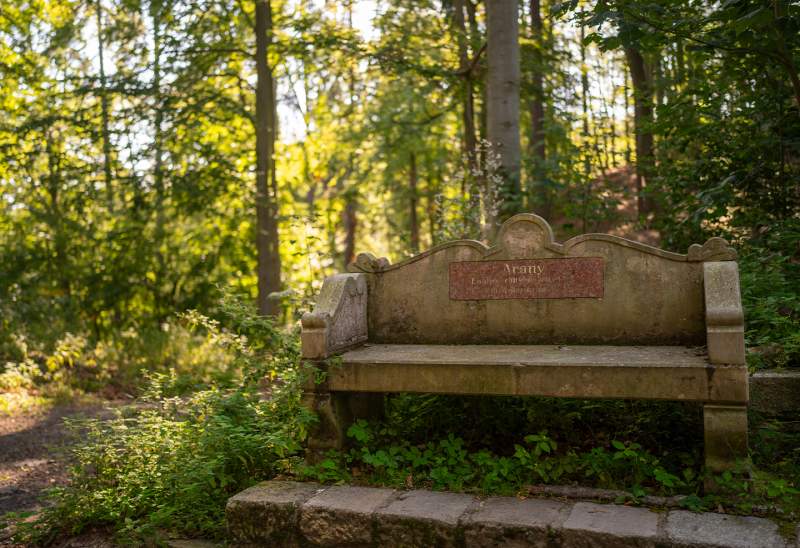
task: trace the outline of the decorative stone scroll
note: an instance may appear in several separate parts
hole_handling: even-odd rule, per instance
[[[377,258],[373,255],[369,253],[359,253],[354,262],[348,265],[348,271],[353,272],[362,272],[369,273],[382,271],[390,266],[389,260],[385,258]]]
[[[711,261],[734,261],[737,257],[736,251],[730,247],[727,241],[719,237],[712,237],[705,242],[702,246],[698,244],[692,244],[689,248],[687,256],[687,261],[696,261],[700,262]]]

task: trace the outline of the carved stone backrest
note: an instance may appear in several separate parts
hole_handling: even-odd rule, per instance
[[[464,240],[444,244],[395,265],[361,254],[348,270],[364,275],[368,287],[367,316],[369,342],[411,344],[601,344],[624,345],[706,345],[707,327],[717,329],[719,348],[736,347],[722,360],[726,363],[743,361],[742,320],[735,252],[721,238],[712,238],[702,246],[694,244],[685,256],[613,236],[601,234],[581,235],[562,244],[555,241],[550,226],[537,215],[522,214],[509,219],[500,229],[496,246],[488,247],[478,241]],[[576,274],[574,280],[590,280],[568,298],[497,298],[464,300],[481,280],[470,274],[477,267],[451,268],[451,263],[565,258],[590,258],[594,260],[527,263],[528,274],[547,276],[539,270],[569,264],[584,272]],[[704,280],[708,275],[717,281],[711,294],[704,290]],[[503,262],[486,268],[507,268]],[[707,325],[706,308],[712,313]],[[564,289],[555,288],[556,297]]]
[[[336,352],[361,344],[367,340],[367,293],[366,276],[359,274],[338,274],[327,278],[317,299],[314,311],[304,314],[301,320],[302,329],[301,338],[303,356],[307,358],[325,358]]]

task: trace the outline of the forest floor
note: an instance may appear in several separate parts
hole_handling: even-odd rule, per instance
[[[37,407],[0,414],[0,518],[8,512],[21,513],[35,513],[45,503],[41,500],[47,490],[66,483],[69,463],[69,448],[75,437],[64,424],[64,418],[83,418],[104,416],[111,413],[110,409],[127,402],[121,401],[62,404],[44,408]],[[97,548],[113,545],[108,535],[100,531],[82,535],[78,545],[76,539],[56,544],[62,546],[89,546]],[[0,529],[0,547],[16,546],[9,538],[11,532]]]

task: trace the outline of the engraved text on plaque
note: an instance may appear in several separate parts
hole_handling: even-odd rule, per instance
[[[476,261],[454,262],[449,265],[449,297],[454,300],[544,299],[571,298],[602,298],[604,287],[604,259],[597,257],[572,257],[568,258],[522,260]]]

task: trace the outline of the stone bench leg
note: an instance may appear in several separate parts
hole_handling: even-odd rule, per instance
[[[737,462],[745,460],[748,456],[748,422],[746,405],[723,405],[705,404],[704,409],[705,466],[710,472],[717,473],[734,468]]]
[[[316,464],[323,459],[327,451],[345,449],[348,444],[347,431],[349,427],[357,419],[376,420],[383,416],[383,394],[377,393],[362,393],[330,392],[324,382],[315,386],[312,381],[308,381],[303,397],[303,405],[317,415],[318,421],[309,433],[306,456],[306,461],[310,464]]]

